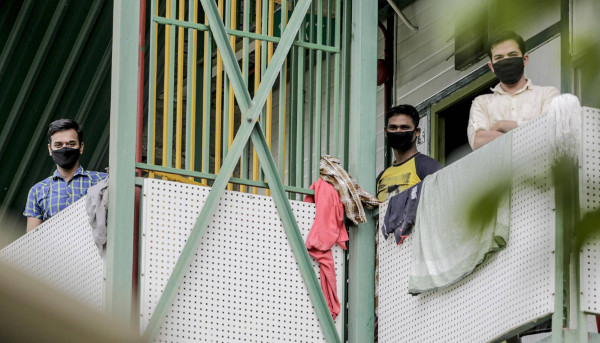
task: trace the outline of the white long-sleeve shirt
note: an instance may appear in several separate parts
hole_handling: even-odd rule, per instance
[[[530,121],[541,115],[550,103],[552,99],[561,93],[555,88],[550,86],[537,86],[532,84],[531,80],[527,80],[527,83],[519,90],[513,94],[509,94],[502,89],[500,83],[491,89],[494,93],[481,95],[475,98],[472,103],[467,131],[469,143],[473,148],[475,133],[480,130],[489,130],[492,125],[501,120],[507,120],[516,121],[518,126]]]

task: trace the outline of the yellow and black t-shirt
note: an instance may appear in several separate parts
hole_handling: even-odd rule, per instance
[[[390,197],[403,191],[422,181],[428,175],[433,173],[442,168],[442,165],[434,159],[418,152],[402,163],[393,165],[383,171],[377,178],[377,198],[381,201],[385,201]]]

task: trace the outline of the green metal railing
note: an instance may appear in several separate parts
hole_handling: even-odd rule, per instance
[[[151,176],[211,186],[220,171],[243,119],[238,97],[239,90],[234,90],[230,77],[224,72],[222,52],[217,46],[206,17],[206,10],[195,0],[152,0],[150,7],[150,57],[148,114],[146,122],[145,163],[137,163],[136,167],[147,172]],[[292,47],[277,75],[278,83],[270,92],[258,118],[286,191],[294,193],[311,193],[308,187],[319,175],[319,159],[322,154],[333,154],[347,161],[347,131],[339,126],[348,124],[347,90],[340,85],[347,79],[341,57],[348,55],[348,42],[349,28],[343,29],[342,0],[315,0],[311,4],[292,43]],[[272,60],[273,52],[280,44],[291,14],[297,8],[299,1],[261,0],[250,1],[236,0],[217,0],[216,5],[230,45],[235,54],[235,63],[241,66],[243,88],[254,95]],[[252,144],[248,143],[243,150],[227,189],[256,192],[267,186],[257,154]]]

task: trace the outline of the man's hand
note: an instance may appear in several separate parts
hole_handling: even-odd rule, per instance
[[[517,127],[517,123],[516,121],[506,120],[500,120],[490,127],[490,131],[496,131],[504,133],[506,133],[516,128]]]

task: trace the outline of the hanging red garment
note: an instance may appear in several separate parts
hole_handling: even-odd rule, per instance
[[[316,212],[315,219],[305,243],[309,254],[319,262],[320,266],[320,281],[323,292],[334,321],[340,311],[340,306],[337,294],[336,277],[333,257],[331,249],[336,243],[345,250],[347,249],[346,244],[348,240],[348,235],[343,222],[344,214],[344,208],[339,195],[334,187],[320,178],[309,187],[315,190],[315,196],[307,195],[303,201],[314,202],[316,206]]]

